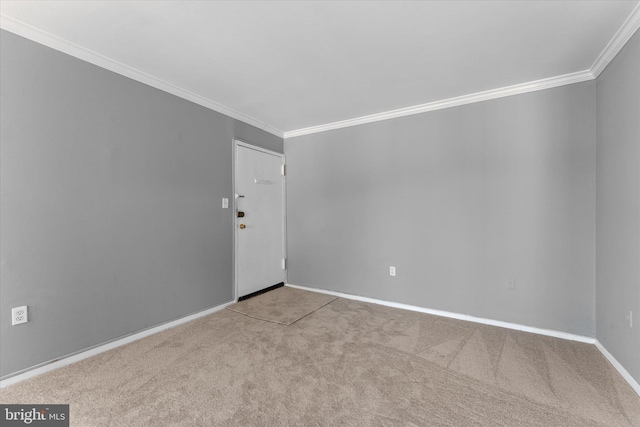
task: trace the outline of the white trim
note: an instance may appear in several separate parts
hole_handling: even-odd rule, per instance
[[[640,397],[640,385],[631,375],[608,351],[597,339],[594,344],[598,349],[620,374],[629,384]]]
[[[482,318],[451,312],[392,302],[321,289],[295,285],[291,284],[287,284],[289,287],[331,295],[343,298],[376,304],[391,307],[429,314],[500,327],[527,332],[595,345],[596,347],[630,385],[636,393],[640,396],[640,384],[629,373],[606,349],[597,339],[580,335],[557,331],[490,319]]]
[[[96,52],[8,16],[0,14],[0,28],[41,44],[103,68],[200,105],[212,110],[256,127],[282,138],[284,132],[258,120],[176,85]]]
[[[596,79],[622,48],[640,27],[640,4],[638,4],[600,54],[590,69],[578,72],[490,90],[403,108],[331,123],[284,132],[284,139],[342,128],[417,114],[510,96]]]
[[[638,4],[598,57],[590,69],[596,79],[600,74],[612,60],[640,27],[640,4]]]
[[[316,126],[284,132],[284,139],[342,128],[407,116],[469,104],[546,89],[593,80],[594,76],[589,69],[578,72],[539,80],[480,92],[399,109]]]
[[[261,147],[250,143],[238,138],[234,138],[234,143],[235,141],[236,145],[256,151],[282,158],[284,158],[284,154]]]
[[[572,73],[456,97],[350,119],[284,132],[258,120],[180,87],[73,43],[8,16],[0,14],[0,27],[6,30],[101,67],[167,92],[257,127],[284,139],[385,120],[479,102],[551,88],[595,79],[604,69],[626,43],[640,27],[640,4],[638,4],[598,57],[590,69]]]
[[[78,352],[74,353],[49,361],[43,363],[27,369],[21,373],[0,381],[0,389],[26,380],[85,359],[110,350],[158,333],[163,331],[222,310],[236,301],[231,301],[206,310],[195,313],[133,334]]]
[[[446,311],[427,308],[423,307],[359,296],[334,291],[288,284],[289,287],[327,294],[343,298],[376,304],[391,307],[456,319],[522,331],[580,342],[592,344],[596,342],[595,338],[553,330],[546,329],[514,323],[478,317]]]
[[[237,152],[237,148],[241,147],[271,155],[278,157],[282,160],[282,166],[286,165],[286,157],[284,153],[280,153],[257,146],[237,138],[233,138],[232,169],[232,184],[234,197],[233,208],[233,252],[234,282],[233,286],[234,292],[234,299],[237,301],[240,296],[238,293],[238,241],[238,228],[236,227],[238,206],[236,195]],[[286,176],[282,174],[282,194],[283,198],[282,205],[282,232],[283,244],[282,253],[283,259],[287,259],[287,232],[286,209],[286,198],[287,194],[286,187]],[[283,282],[287,282],[288,273],[286,268],[283,268]]]
[[[287,283],[288,279],[288,260],[287,227],[287,186],[286,163],[286,154],[282,154],[283,182],[283,207],[282,205],[283,213],[283,239],[284,273],[284,283]]]

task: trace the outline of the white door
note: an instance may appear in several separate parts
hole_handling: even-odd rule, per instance
[[[236,297],[240,298],[253,293],[284,282],[285,278],[284,209],[284,196],[283,155],[236,141],[235,166],[235,248],[236,270]]]

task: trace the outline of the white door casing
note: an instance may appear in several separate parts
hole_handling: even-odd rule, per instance
[[[236,299],[280,283],[285,282],[285,219],[284,215],[285,197],[284,155],[250,145],[238,140],[234,140],[235,162],[234,187],[235,193],[234,220]],[[237,216],[239,212],[245,213],[242,217]]]

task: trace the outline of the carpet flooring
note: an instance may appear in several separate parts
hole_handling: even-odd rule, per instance
[[[224,310],[1,390],[0,403],[70,403],[71,426],[443,426],[630,427],[640,427],[640,398],[593,345],[570,341],[338,298],[288,326],[249,317],[231,310]]]

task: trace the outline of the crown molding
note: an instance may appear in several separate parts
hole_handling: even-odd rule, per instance
[[[590,69],[578,72],[486,91],[404,108],[355,118],[286,132],[284,134],[284,139],[347,127],[432,111],[525,93],[596,79],[640,27],[640,2],[634,9],[592,65]]]
[[[284,139],[310,134],[369,123],[401,117],[454,107],[484,101],[552,88],[565,85],[591,80],[595,78],[590,69],[578,72],[529,82],[475,93],[394,110],[360,117],[286,132],[284,134]]]
[[[592,66],[591,71],[596,79],[600,74],[613,59],[640,27],[640,2],[634,9],[614,36],[600,54]]]
[[[592,65],[590,69],[568,74],[475,93],[345,120],[284,132],[265,123],[173,84],[56,36],[13,18],[0,14],[0,27],[11,32],[93,64],[185,99],[220,113],[249,124],[285,139],[337,129],[449,108],[479,102],[582,82],[596,79],[640,27],[640,2],[634,9]]]
[[[137,81],[187,100],[212,110],[256,127],[282,138],[285,133],[278,129],[251,117],[167,81],[160,79],[138,69],[127,65],[79,45],[8,16],[0,14],[0,28],[56,50]]]

